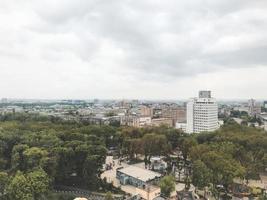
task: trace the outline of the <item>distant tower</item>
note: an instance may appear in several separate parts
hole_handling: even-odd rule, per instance
[[[251,98],[248,102],[248,114],[252,117],[256,116],[256,115],[261,113],[261,105],[256,103],[256,100],[252,99]]]
[[[205,131],[213,131],[217,129],[218,129],[219,125],[218,124],[218,106],[216,100],[216,99],[211,97],[211,91],[199,91],[199,98],[194,98],[189,100],[187,104],[187,133],[199,133]]]
[[[249,101],[248,99],[248,108],[249,114],[250,116],[254,116],[255,103],[256,103],[254,99],[250,99]]]

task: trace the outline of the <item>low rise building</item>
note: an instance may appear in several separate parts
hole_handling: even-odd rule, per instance
[[[131,185],[140,188],[145,188],[149,185],[152,185],[158,182],[162,175],[156,172],[138,167],[134,166],[127,166],[129,167],[122,168],[118,168],[116,172],[116,176],[119,180],[121,185]]]
[[[139,116],[129,115],[125,115],[127,116],[122,116],[120,122],[121,125],[126,126],[139,127],[150,126],[151,124],[151,117],[147,116]]]
[[[144,189],[138,188],[136,188],[136,192],[142,199],[149,200],[153,200],[158,197],[160,196],[161,191],[159,187],[154,186],[150,186]]]
[[[156,185],[161,177],[161,174],[145,169],[134,166],[127,166],[129,167],[122,168],[118,168],[116,171],[116,176],[118,180],[119,180],[121,185],[130,185],[135,187],[136,194],[139,195],[144,199],[148,200],[152,200],[157,197],[160,196],[161,191],[159,187],[157,186]]]
[[[153,126],[158,126],[165,125],[169,127],[172,127],[173,125],[173,120],[169,118],[154,118],[156,119],[152,119],[151,124]]]
[[[166,170],[167,166],[167,163],[160,157],[153,157],[150,159],[151,163],[151,169],[155,171],[162,172],[165,170]]]
[[[177,122],[175,126],[176,129],[179,129],[183,131],[183,132],[187,132],[186,131],[187,124],[185,122],[181,123]]]

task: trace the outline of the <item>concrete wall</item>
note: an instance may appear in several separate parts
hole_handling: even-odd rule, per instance
[[[147,200],[153,200],[154,198],[159,196],[161,191],[159,187],[154,187],[153,185],[153,188],[148,188],[145,190],[138,188],[136,188],[136,193],[140,194],[141,197]]]

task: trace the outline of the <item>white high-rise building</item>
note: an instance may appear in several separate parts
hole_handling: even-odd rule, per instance
[[[205,131],[213,131],[219,128],[218,117],[218,106],[216,100],[217,99],[211,98],[211,92],[209,91],[200,91],[199,94],[199,98],[191,98],[187,104],[187,123],[186,132],[189,133],[199,133]]]

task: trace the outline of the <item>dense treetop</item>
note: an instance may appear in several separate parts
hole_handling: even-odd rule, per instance
[[[193,174],[192,179],[195,186],[201,188],[210,184],[216,185],[220,184],[226,187],[233,182],[234,178],[251,179],[258,179],[261,172],[265,171],[267,164],[267,135],[264,130],[239,125],[229,119],[222,128],[214,132],[188,135],[179,130],[163,126],[142,128],[87,125],[79,122],[64,122],[57,118],[28,114],[9,114],[0,116],[0,199],[20,199],[24,200],[41,199],[50,194],[53,187],[59,185],[83,188],[90,190],[108,191],[109,185],[100,179],[108,149],[115,149],[119,157],[125,157],[131,160],[137,159],[139,155],[143,155],[145,163],[149,164],[152,156],[164,156],[167,160],[171,154],[177,153],[182,156],[182,160],[192,163]]]

